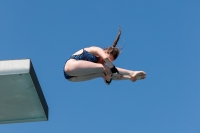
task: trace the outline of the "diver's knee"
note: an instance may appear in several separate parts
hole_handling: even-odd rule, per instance
[[[65,72],[70,75],[70,74],[72,71],[69,67],[65,67]]]
[[[73,73],[74,69],[68,65],[66,63],[65,70],[64,70],[67,74],[71,75],[69,74]]]
[[[70,75],[70,74],[74,75],[73,74],[75,70],[74,61],[69,60],[65,65],[65,72]]]

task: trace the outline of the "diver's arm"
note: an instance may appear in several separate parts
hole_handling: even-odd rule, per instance
[[[104,59],[104,60],[109,67],[112,73],[115,74],[119,73],[117,69],[112,62],[107,56],[108,55],[106,55],[104,50],[98,47],[94,47],[95,53]]]
[[[91,47],[90,48],[92,53],[94,53],[94,54],[99,56],[99,57],[103,58],[103,59],[109,67],[109,68],[113,68],[114,66],[114,64],[112,62],[107,56],[102,48],[93,46]]]

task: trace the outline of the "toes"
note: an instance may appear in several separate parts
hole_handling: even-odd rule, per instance
[[[137,80],[141,80],[146,78],[146,73],[143,71],[136,71],[135,73],[131,75],[131,81],[134,82]]]

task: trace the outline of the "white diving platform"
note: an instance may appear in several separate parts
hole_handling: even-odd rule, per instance
[[[21,59],[19,60],[6,60],[0,61],[0,124],[13,123],[25,122],[42,121],[47,121],[48,119],[48,106],[47,104],[41,88],[35,72],[32,64],[30,59]]]

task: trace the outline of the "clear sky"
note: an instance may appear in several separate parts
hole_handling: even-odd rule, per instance
[[[57,0],[59,1],[39,0],[30,1],[22,0],[1,0],[0,5],[0,60],[4,60],[30,58],[31,59],[44,94],[49,107],[49,121],[41,122],[34,122],[0,125],[0,133],[110,133],[200,133],[200,83],[199,81],[200,67],[200,0],[103,0],[99,1],[89,0]],[[82,48],[90,46],[98,46],[103,48],[111,45],[117,34],[119,24],[122,29],[121,39],[118,44],[123,46],[123,38],[126,42],[125,48],[119,57],[114,63],[117,66],[133,70],[144,70],[147,74],[147,78],[142,81],[133,82],[129,81],[113,81],[109,86],[105,85],[102,79],[100,78],[85,82],[73,83],[66,80],[63,75],[63,67],[65,62],[71,54]]]

